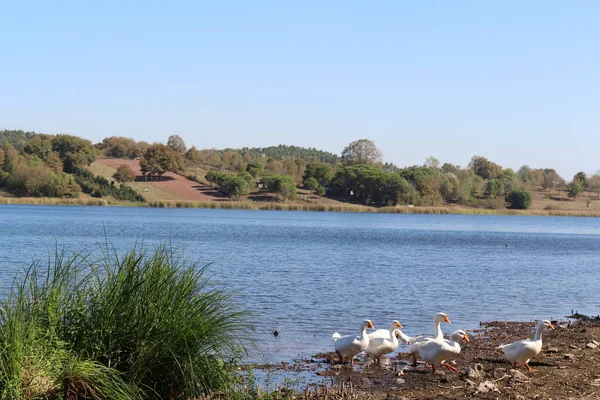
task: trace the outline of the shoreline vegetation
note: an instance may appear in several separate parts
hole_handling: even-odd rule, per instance
[[[207,149],[188,148],[179,135],[171,135],[166,143],[149,143],[123,137],[108,137],[97,143],[69,134],[52,135],[14,130],[1,130],[0,135],[0,204],[86,205],[99,206],[142,206],[158,208],[198,208],[294,211],[341,212],[366,212],[443,215],[447,214],[600,217],[600,169],[588,175],[581,170],[568,182],[552,168],[532,168],[525,164],[515,171],[476,154],[465,167],[428,157],[422,165],[399,167],[383,160],[383,154],[370,139],[359,139],[348,144],[339,155],[311,148],[282,145],[261,148]]]
[[[252,314],[240,308],[232,294],[205,276],[206,268],[180,259],[175,249],[162,245],[148,251],[136,247],[120,255],[108,244],[101,245],[98,252],[67,255],[58,249],[46,262],[34,262],[16,277],[11,288],[0,297],[0,398],[5,399],[110,399],[123,400],[199,398],[202,394],[234,389],[237,383],[236,369],[249,346],[253,346],[253,328],[248,321]]]
[[[600,217],[600,211],[552,210],[534,210],[490,209],[472,208],[456,206],[440,206],[428,207],[394,206],[377,208],[359,205],[346,204],[342,205],[316,204],[303,204],[280,202],[222,201],[224,202],[204,201],[157,200],[144,203],[90,198],[56,198],[34,197],[0,197],[0,205],[49,205],[72,206],[118,206],[160,208],[183,208],[216,209],[247,210],[263,211],[267,210],[276,211],[338,212],[361,213],[408,214],[443,215],[474,215],[539,216],[586,217]]]

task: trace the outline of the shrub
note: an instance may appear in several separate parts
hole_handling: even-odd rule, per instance
[[[250,186],[254,187],[254,180],[251,174],[245,171],[240,171],[237,176],[243,178],[248,184],[248,186]]]
[[[230,295],[204,278],[205,268],[181,263],[170,248],[158,247],[152,255],[134,248],[122,257],[115,255],[99,257],[76,255],[69,259],[58,253],[46,268],[35,262],[0,301],[0,391],[5,399],[36,398],[152,399],[177,398],[195,398],[210,391],[222,390],[230,386],[235,378],[232,366],[243,352],[250,332],[245,313],[237,310]]]
[[[320,185],[314,177],[310,177],[304,181],[304,187],[309,190],[315,190]]]
[[[532,203],[532,196],[530,192],[521,190],[513,190],[506,196],[505,200],[508,208],[513,209],[527,209],[531,207]]]
[[[316,190],[316,194],[320,196],[324,196],[326,193],[326,191],[324,187],[323,186],[319,186]]]

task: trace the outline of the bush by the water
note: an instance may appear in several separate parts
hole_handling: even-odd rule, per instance
[[[236,378],[233,368],[248,343],[250,328],[246,321],[246,314],[236,308],[229,293],[217,287],[205,277],[205,268],[185,264],[167,247],[159,247],[151,255],[134,248],[122,257],[106,250],[105,256],[77,255],[67,257],[58,253],[47,266],[35,262],[0,301],[0,399],[41,398],[140,399],[193,398],[201,394],[229,388]]]
[[[532,196],[530,192],[521,190],[513,190],[507,195],[505,199],[506,203],[508,203],[507,207],[511,209],[527,209],[531,207],[532,203]]]

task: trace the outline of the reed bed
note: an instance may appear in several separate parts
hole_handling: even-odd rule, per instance
[[[38,205],[71,205],[94,206],[108,206],[109,204],[106,199],[86,198],[59,198],[37,197],[0,197],[0,204],[15,204]]]
[[[135,248],[121,257],[108,248],[99,256],[77,254],[68,257],[58,252],[46,264],[35,262],[17,279],[8,293],[0,299],[0,399],[44,398],[49,399],[143,399],[194,398],[210,393],[231,390],[238,378],[235,367],[251,340],[251,328],[247,322],[248,314],[237,308],[230,293],[221,289],[205,277],[206,268],[184,262],[176,257],[170,248],[160,246],[150,253]]]
[[[455,215],[503,215],[526,216],[556,216],[579,217],[600,217],[600,212],[596,211],[573,211],[556,209],[548,210],[522,210],[500,209],[484,209],[474,208],[452,207],[410,207],[400,206],[398,207],[386,207],[379,209],[379,212],[388,213],[413,214]]]
[[[313,204],[304,204],[279,202],[255,202],[233,201],[205,202],[199,201],[156,201],[147,203],[148,207],[167,208],[199,208],[222,209],[260,210],[297,211],[311,211],[334,212],[376,212],[376,209],[358,205],[335,205]]]
[[[549,207],[539,210],[522,210],[500,209],[471,208],[452,206],[426,207],[412,207],[404,206],[373,208],[361,205],[346,204],[340,205],[310,203],[308,204],[285,202],[220,201],[193,201],[161,200],[151,201],[144,203],[135,203],[88,198],[84,199],[39,198],[0,197],[0,204],[22,204],[107,206],[111,205],[144,206],[156,208],[194,208],[217,209],[262,210],[294,211],[333,212],[368,212],[406,214],[453,215],[505,215],[528,216],[554,216],[577,217],[600,217],[600,211],[578,211]]]
[[[548,210],[525,210],[469,208],[452,206],[430,207],[411,207],[405,206],[374,208],[358,205],[340,205],[308,204],[265,202],[223,201],[218,202],[170,201],[154,201],[146,203],[148,207],[165,208],[198,208],[221,209],[262,210],[297,211],[347,212],[365,212],[411,214],[450,215],[504,215],[527,216],[557,216],[580,217],[600,217],[600,211],[573,211],[556,209]]]

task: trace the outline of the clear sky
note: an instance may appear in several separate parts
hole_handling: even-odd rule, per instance
[[[155,143],[175,133],[197,148],[260,146],[283,144],[314,147],[339,154],[346,144],[360,138],[371,138],[383,151],[384,159],[400,166],[422,164],[427,156],[465,166],[473,155],[482,155],[506,167],[553,167],[568,180],[579,170],[590,173],[600,168],[600,2],[596,1],[253,1],[59,1],[4,1],[0,10],[0,129],[20,129],[51,133],[71,133],[97,142],[112,134]]]

